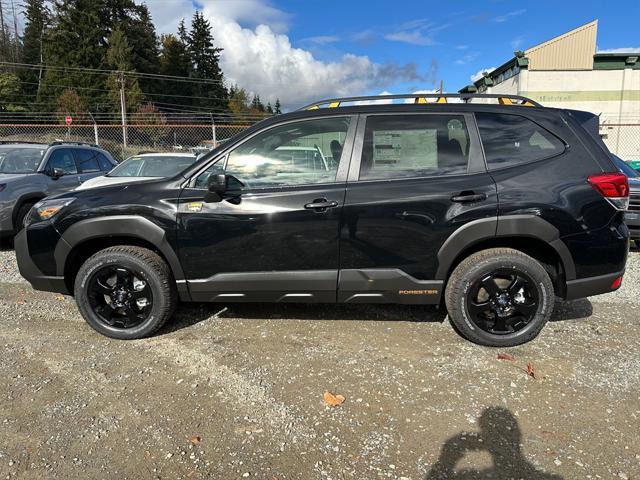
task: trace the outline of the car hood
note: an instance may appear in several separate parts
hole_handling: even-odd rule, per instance
[[[0,173],[0,183],[7,183],[22,179],[25,177],[34,174],[10,174]]]
[[[100,176],[102,177],[97,177],[84,182],[83,184],[76,188],[76,190],[85,190],[95,188],[110,186],[144,182],[154,180],[160,180],[156,177],[116,177]]]

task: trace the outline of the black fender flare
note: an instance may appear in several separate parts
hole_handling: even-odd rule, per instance
[[[145,217],[123,215],[121,216],[108,216],[89,219],[75,223],[64,232],[55,249],[54,256],[57,268],[57,275],[63,276],[67,258],[72,249],[84,242],[92,239],[113,236],[120,236],[136,238],[153,244],[162,254],[168,262],[176,281],[184,280],[184,273],[180,262],[176,253],[167,240],[167,232],[159,226]]]
[[[499,217],[491,217],[472,221],[458,228],[444,243],[437,254],[438,264],[436,275],[436,280],[445,280],[453,263],[460,253],[470,247],[482,241],[504,237],[515,237],[534,238],[548,244],[558,255],[564,267],[566,280],[574,280],[576,276],[574,261],[566,245],[560,238],[558,229],[539,216],[527,214],[519,214]]]

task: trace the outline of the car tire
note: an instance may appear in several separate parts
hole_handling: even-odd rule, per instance
[[[22,204],[18,210],[16,215],[14,229],[16,235],[24,228],[24,223],[25,219],[29,212],[36,203],[26,203]]]
[[[450,321],[456,330],[468,340],[481,345],[496,347],[505,347],[518,345],[529,341],[536,337],[549,319],[553,310],[555,299],[554,288],[548,273],[538,261],[520,251],[507,248],[493,248],[474,253],[464,260],[455,268],[448,281],[445,292],[445,301]]]
[[[118,339],[138,339],[150,336],[163,326],[172,316],[176,308],[178,300],[175,284],[170,270],[166,262],[157,254],[147,249],[134,246],[114,246],[98,252],[89,258],[80,268],[76,277],[74,288],[75,299],[82,316],[93,329],[106,336]],[[140,308],[143,300],[148,304]],[[146,296],[142,299],[138,298],[141,294]]]

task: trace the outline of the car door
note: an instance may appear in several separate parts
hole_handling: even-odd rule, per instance
[[[468,222],[497,215],[496,185],[486,170],[473,115],[460,113],[404,113],[361,116],[349,176],[341,229],[339,290],[338,302],[438,303],[442,292],[442,280],[436,278],[439,250],[454,231]]]
[[[274,301],[335,302],[338,270],[338,235],[351,149],[355,133],[356,117],[337,115],[287,122],[260,131],[232,148],[194,177],[181,195],[178,211],[178,236],[179,254],[191,294],[195,301]],[[327,152],[332,142],[339,142],[343,149],[341,157],[333,167],[298,159],[283,147],[314,147]],[[240,195],[217,202],[207,202],[205,198],[208,179],[212,174],[226,172],[230,182],[240,186]]]
[[[50,154],[45,167],[45,172],[50,178],[47,188],[47,194],[50,195],[67,191],[77,188],[79,184],[78,175],[78,171],[72,149],[66,148],[56,148]],[[63,173],[63,177],[55,178],[54,173],[54,169],[60,169]]]
[[[100,167],[98,155],[100,153],[96,150],[85,148],[75,148],[73,150],[76,161],[78,173],[78,182],[81,184],[88,180],[106,174]]]

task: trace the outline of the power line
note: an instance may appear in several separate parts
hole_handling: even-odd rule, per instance
[[[201,79],[190,77],[176,76],[159,74],[143,73],[132,71],[125,71],[102,69],[98,69],[83,67],[73,67],[67,66],[63,67],[40,64],[33,64],[13,62],[0,62],[0,65],[8,67],[36,70],[42,69],[54,71],[74,71],[82,73],[91,73],[105,75],[115,75],[120,74],[131,77],[146,78],[162,79],[180,82],[199,84],[224,85],[224,81],[211,79]]]

